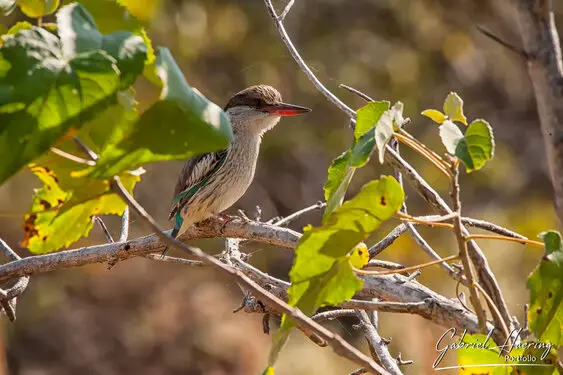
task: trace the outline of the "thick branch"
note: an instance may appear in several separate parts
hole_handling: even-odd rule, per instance
[[[555,206],[558,217],[563,223],[563,64],[559,37],[554,20],[552,6],[553,0],[514,0],[521,36],[526,54],[528,56],[527,67],[534,89],[544,142],[555,198]]]
[[[136,256],[161,251],[166,245],[155,235],[150,235],[131,240],[123,243],[111,243],[58,252],[50,254],[39,255],[21,259],[0,266],[0,281],[11,279],[15,277],[32,275],[60,269],[81,266],[94,263],[105,263],[112,259],[120,261]],[[295,247],[299,238],[300,234],[290,229],[254,222],[248,222],[240,220],[234,220],[224,225],[222,221],[213,219],[206,221],[203,225],[190,228],[180,239],[184,241],[195,239],[220,237],[249,239],[272,245],[291,249]]]

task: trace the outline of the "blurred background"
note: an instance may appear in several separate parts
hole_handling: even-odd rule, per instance
[[[464,215],[499,223],[534,239],[541,231],[559,227],[552,208],[552,197],[532,88],[522,59],[476,31],[475,25],[482,25],[519,47],[519,32],[509,0],[298,0],[285,20],[286,27],[300,53],[321,81],[350,106],[357,109],[365,102],[337,86],[342,83],[352,86],[379,100],[402,101],[411,120],[408,130],[442,154],[437,127],[419,113],[426,108],[441,108],[445,95],[454,90],[465,100],[465,113],[469,119],[484,118],[492,124],[496,139],[496,157],[481,171],[461,176]],[[242,302],[239,288],[209,269],[193,268],[133,258],[108,270],[103,264],[35,276],[19,302],[15,324],[2,317],[0,341],[0,374],[142,374],[258,374],[263,370],[271,338],[262,332],[261,316],[231,312]],[[264,219],[288,214],[321,200],[329,162],[351,144],[347,118],[320,94],[297,67],[281,41],[261,0],[160,0],[148,30],[155,46],[169,47],[190,84],[221,106],[237,91],[261,82],[278,88],[286,101],[314,109],[306,116],[284,119],[264,140],[255,181],[231,213],[240,208],[252,215],[259,204]],[[380,314],[380,334],[393,339],[389,350],[415,362],[404,369],[406,374],[430,374],[437,354],[434,344],[446,329],[416,316]],[[522,319],[528,296],[524,281],[542,255],[539,249],[495,241],[482,241],[481,245],[499,281],[512,314]],[[280,358],[275,374],[347,374],[356,367],[327,348],[318,348],[297,331]],[[0,187],[0,236],[22,255],[30,255],[18,245],[23,238],[23,219],[38,181],[25,170]],[[150,164],[134,195],[164,227],[173,226],[166,221],[176,177],[184,162]],[[251,263],[285,280],[293,258],[287,250],[247,243],[242,249],[254,253]],[[382,253],[379,258],[414,265],[430,259],[406,236]],[[439,267],[424,270],[419,281],[450,298],[455,297],[455,285]],[[403,147],[403,155],[447,198],[448,182],[436,169]],[[423,235],[442,256],[457,252],[453,235],[446,230],[421,228]],[[348,196],[353,196],[365,182],[391,172],[372,160],[354,179]],[[330,327],[365,351],[364,337],[352,328],[354,321],[330,322]],[[432,213],[407,185],[407,202],[412,215]],[[141,107],[148,106],[157,93],[142,79],[136,87]],[[320,212],[311,213],[290,225],[294,230],[320,222]],[[105,239],[97,226],[88,237],[72,247],[103,243]],[[194,242],[210,253],[219,252],[224,244],[219,239]],[[133,215],[131,238],[150,233]],[[397,222],[386,223],[370,240],[370,245],[386,234]],[[114,235],[119,232],[119,218],[104,218]],[[555,1],[558,26],[563,27],[563,4]],[[25,16],[16,13],[1,20],[6,26]],[[455,356],[447,355],[443,365],[455,364]],[[280,12],[286,1],[274,2]]]

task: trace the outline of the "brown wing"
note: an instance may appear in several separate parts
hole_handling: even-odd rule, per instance
[[[228,153],[228,149],[224,149],[217,152],[203,154],[187,160],[179,175],[174,192],[173,205],[168,219],[172,219],[179,209],[184,206],[189,199],[197,192],[222,165]]]

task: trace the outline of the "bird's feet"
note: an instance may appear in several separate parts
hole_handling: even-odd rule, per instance
[[[226,226],[228,223],[237,219],[239,218],[236,216],[232,216],[222,213],[219,214],[216,215],[216,216],[222,223],[221,232],[224,232],[224,230]]]

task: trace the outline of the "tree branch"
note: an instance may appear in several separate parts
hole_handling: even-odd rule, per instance
[[[520,33],[528,60],[527,65],[528,71],[534,90],[548,164],[555,197],[555,208],[560,221],[563,222],[563,64],[559,37],[555,23],[551,0],[513,0],[516,10]]]

